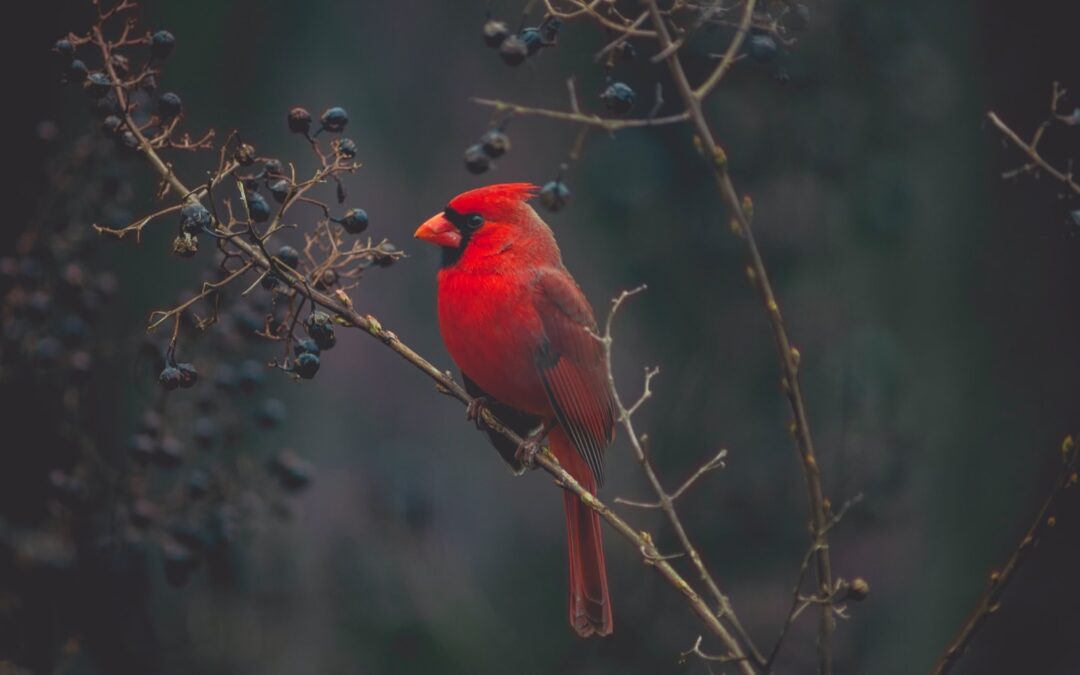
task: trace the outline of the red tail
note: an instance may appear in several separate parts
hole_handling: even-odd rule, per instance
[[[613,629],[612,609],[608,589],[599,515],[587,506],[572,492],[568,490],[564,492],[569,560],[569,618],[571,626],[582,637],[610,635]],[[549,436],[552,451],[570,474],[592,493],[596,494],[596,484],[591,470],[560,428],[556,427]]]

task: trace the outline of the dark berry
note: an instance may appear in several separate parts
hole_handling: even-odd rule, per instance
[[[190,363],[177,363],[176,368],[181,372],[181,379],[180,386],[183,388],[190,388],[196,384],[198,380],[198,372],[194,365]]]
[[[304,354],[309,354],[320,355],[320,349],[312,338],[301,338],[295,342],[293,347],[294,355],[298,357]]]
[[[174,436],[169,435],[164,437],[158,445],[153,459],[158,464],[167,468],[175,468],[183,464],[185,458],[184,445]]]
[[[280,159],[273,158],[265,161],[264,168],[265,172],[270,175],[277,175],[282,176],[286,175],[283,164]]]
[[[147,434],[137,433],[130,438],[129,443],[129,450],[133,458],[142,463],[146,463],[153,459],[156,450],[157,444],[154,438]]]
[[[502,42],[499,48],[499,54],[502,59],[507,65],[516,66],[524,62],[529,55],[529,48],[523,39],[516,35],[511,35]]]
[[[483,38],[486,45],[491,48],[497,48],[510,36],[511,32],[509,28],[505,22],[493,19],[489,19],[482,27]]]
[[[309,336],[315,341],[320,350],[328,350],[334,347],[336,343],[336,338],[330,316],[326,313],[321,311],[316,311],[311,313],[305,323],[305,326]]]
[[[310,484],[313,471],[312,465],[291,450],[285,449],[277,453],[268,463],[268,469],[280,482],[285,489],[292,491],[297,491],[306,487]]]
[[[511,148],[511,143],[507,134],[497,129],[491,129],[484,134],[480,140],[483,151],[489,158],[498,158],[505,154]]]
[[[271,291],[275,289],[279,286],[280,280],[273,272],[268,272],[262,276],[260,281],[261,285],[265,290],[269,290]]]
[[[609,112],[619,115],[629,111],[634,101],[635,93],[632,88],[622,82],[614,82],[607,87],[602,93],[600,99]]]
[[[287,198],[291,190],[289,182],[284,179],[279,179],[268,186],[269,191],[276,202],[283,203]]]
[[[53,51],[61,58],[69,62],[74,58],[75,49],[71,42],[67,39],[60,39],[54,44]]]
[[[522,30],[520,34],[520,38],[526,46],[527,55],[532,56],[542,48],[545,44],[544,39],[539,29],[534,27],[530,27]]]
[[[334,146],[338,154],[343,157],[349,159],[355,158],[357,153],[357,147],[354,141],[348,138],[342,138],[335,143]]]
[[[197,499],[205,496],[209,493],[210,487],[210,476],[204,471],[200,469],[194,469],[189,474],[187,480],[187,488],[190,496]]]
[[[157,110],[161,118],[165,120],[170,120],[179,115],[182,111],[183,107],[181,98],[175,92],[166,92],[161,95],[158,101]]]
[[[289,130],[294,133],[307,135],[310,131],[312,120],[310,113],[305,109],[301,107],[294,107],[289,113],[287,118]]]
[[[337,283],[338,279],[337,272],[331,268],[325,269],[315,283],[317,289],[324,290],[333,286]]]
[[[88,68],[82,60],[74,59],[69,65],[67,71],[67,81],[74,83],[79,83],[83,82],[87,79],[89,72]]]
[[[487,171],[490,167],[490,158],[485,152],[482,145],[477,144],[467,148],[464,154],[464,158],[466,169],[473,174],[481,174]]]
[[[113,115],[109,115],[104,120],[102,124],[102,129],[104,136],[111,139],[115,139],[119,138],[122,128],[123,122],[120,117]]]
[[[195,420],[192,435],[192,437],[199,446],[205,449],[213,446],[218,435],[218,425],[211,417],[200,417]]]
[[[293,370],[302,378],[307,379],[313,378],[318,371],[320,366],[320,357],[312,353],[302,353],[296,358]]]
[[[287,412],[285,404],[281,401],[277,399],[267,399],[257,408],[254,414],[256,422],[260,427],[268,429],[275,428],[284,422]]]
[[[347,211],[343,217],[338,221],[346,232],[350,234],[359,234],[363,232],[367,229],[369,223],[369,219],[365,210],[358,208],[354,208]]]
[[[265,367],[257,361],[250,359],[243,362],[241,365],[239,377],[239,385],[241,389],[245,393],[251,394],[262,385],[265,379]]]
[[[162,556],[164,573],[169,584],[175,587],[187,585],[191,574],[198,567],[198,559],[191,549],[179,543],[168,540],[162,547]]]
[[[151,40],[151,53],[154,58],[161,60],[167,58],[172,52],[175,47],[175,38],[172,33],[166,30],[159,30],[152,35]]]
[[[548,210],[552,212],[557,212],[563,209],[569,201],[570,195],[570,191],[566,184],[560,180],[551,181],[544,185],[539,194],[540,203]]]
[[[266,222],[271,217],[271,210],[268,203],[262,195],[257,192],[247,192],[245,196],[246,197],[248,212],[252,220],[259,223]]]
[[[111,86],[111,81],[106,74],[99,72],[95,72],[88,75],[84,84],[84,89],[89,96],[94,99],[100,99],[106,96],[110,92]]]
[[[398,248],[390,242],[384,242],[377,247],[378,254],[375,260],[375,264],[381,267],[388,267],[394,264],[397,258]]]
[[[283,245],[278,251],[277,258],[288,267],[295,269],[298,268],[300,258],[296,249],[287,245]]]
[[[190,202],[183,206],[180,213],[181,227],[184,231],[192,234],[196,234],[203,230],[211,227],[212,220],[210,212],[200,203]]]
[[[764,34],[757,34],[750,37],[749,44],[749,52],[753,59],[760,62],[768,62],[775,58],[778,52],[778,47],[776,42],[771,36]]]
[[[139,146],[139,141],[135,134],[129,130],[124,130],[120,135],[119,140],[121,145],[128,150],[136,150]]]
[[[183,375],[177,367],[173,366],[166,366],[159,375],[158,379],[159,383],[165,390],[169,391],[177,389],[181,384],[183,380]]]
[[[325,130],[332,133],[339,133],[344,130],[349,120],[348,115],[344,108],[335,106],[328,109],[323,113],[320,119],[321,129]]]

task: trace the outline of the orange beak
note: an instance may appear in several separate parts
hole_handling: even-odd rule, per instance
[[[430,218],[419,227],[414,234],[415,238],[443,247],[458,248],[462,239],[461,234],[455,226],[445,218],[444,214],[440,212]]]

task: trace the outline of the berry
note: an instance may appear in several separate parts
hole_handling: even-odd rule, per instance
[[[294,133],[307,135],[310,131],[312,120],[310,113],[305,109],[301,107],[295,107],[289,111],[287,120],[289,130]]]
[[[544,185],[539,194],[540,203],[547,209],[553,213],[562,210],[566,205],[570,197],[570,191],[566,184],[560,180],[551,181]]]
[[[190,363],[177,363],[176,368],[181,372],[181,377],[180,386],[185,389],[190,388],[196,384],[198,380],[198,372],[194,365]]]
[[[324,290],[333,286],[337,283],[338,277],[337,273],[333,268],[328,268],[320,275],[319,279],[316,280],[315,285],[317,289]]]
[[[202,448],[209,448],[213,446],[218,433],[218,427],[215,421],[209,417],[200,417],[195,420],[192,435],[193,440]]]
[[[473,174],[481,174],[487,171],[490,167],[490,158],[485,152],[482,145],[477,144],[467,148],[464,154],[464,158],[466,169]]]
[[[74,59],[69,65],[67,71],[67,79],[69,82],[78,83],[84,82],[87,78],[89,73],[88,68],[82,60]]]
[[[69,62],[74,59],[75,49],[71,42],[66,39],[60,39],[54,44],[53,51],[58,54],[59,57]]]
[[[105,137],[112,139],[116,139],[120,137],[122,125],[123,123],[120,117],[113,115],[108,115],[102,123],[102,130]]]
[[[256,422],[260,427],[268,429],[274,428],[283,423],[287,413],[286,405],[278,399],[266,399],[256,410],[254,414]]]
[[[129,130],[124,130],[119,136],[120,143],[123,147],[129,150],[136,150],[139,146],[139,141],[135,134]]]
[[[330,316],[326,313],[321,311],[316,311],[311,313],[305,323],[305,327],[309,335],[314,341],[320,350],[328,350],[333,348],[336,343],[336,338]]]
[[[276,202],[283,203],[288,196],[291,190],[289,182],[284,179],[279,179],[268,186],[269,191]]]
[[[602,93],[600,97],[602,102],[609,112],[617,115],[627,113],[632,106],[635,96],[633,89],[623,82],[614,82],[607,87]]]
[[[200,469],[193,469],[188,476],[187,481],[187,488],[190,496],[197,499],[205,496],[209,493],[210,487],[210,476],[204,471]]]
[[[279,159],[273,158],[266,161],[264,165],[264,172],[271,175],[279,175],[283,176],[286,175],[283,164]]]
[[[263,384],[265,377],[265,370],[264,366],[255,360],[250,359],[245,361],[241,365],[239,380],[239,386],[245,393],[250,394]]]
[[[511,35],[502,42],[499,48],[499,54],[502,59],[507,65],[516,66],[524,62],[529,55],[529,47],[522,38],[516,35]]]
[[[297,340],[293,347],[294,355],[298,357],[304,354],[320,355],[320,349],[313,339],[309,338],[302,338]]]
[[[168,57],[172,52],[175,47],[175,38],[173,34],[166,30],[159,30],[152,35],[151,40],[151,54],[153,58],[162,60]]]
[[[157,448],[153,460],[161,466],[168,468],[176,468],[183,464],[185,456],[184,447],[182,443],[174,436],[169,435],[163,438]]]
[[[179,115],[182,111],[183,107],[181,98],[175,92],[166,92],[160,96],[157,107],[158,113],[164,121],[170,120]]]
[[[850,582],[848,590],[848,597],[856,601],[861,601],[867,598],[870,591],[870,587],[867,581],[861,577],[857,577]]]
[[[159,375],[158,380],[163,389],[170,391],[177,389],[181,384],[183,380],[183,374],[176,366],[166,366]]]
[[[348,138],[342,138],[335,143],[334,146],[337,153],[341,156],[348,159],[354,158],[357,153],[357,147],[354,141]]]
[[[318,355],[311,353],[302,353],[296,358],[293,370],[297,374],[302,378],[307,379],[313,378],[318,371],[320,366],[320,359]]]
[[[296,249],[287,245],[283,245],[278,251],[277,258],[288,267],[295,269],[298,267],[300,258]]]
[[[775,41],[771,36],[764,34],[757,34],[750,37],[749,45],[749,52],[753,59],[762,63],[770,61],[778,54],[778,47]]]
[[[522,30],[520,34],[520,38],[526,46],[527,56],[532,56],[542,48],[545,44],[544,39],[539,29],[534,27],[530,27]]]
[[[248,212],[252,220],[259,223],[265,222],[270,219],[271,211],[269,205],[263,196],[257,192],[247,192],[245,196],[247,203]]]
[[[340,107],[332,107],[324,111],[320,119],[321,129],[325,130],[332,133],[339,133],[344,130],[349,120],[348,115],[344,108]]]
[[[280,280],[274,273],[268,272],[262,276],[260,282],[262,287],[266,290],[272,291],[278,287]]]
[[[84,89],[89,96],[94,99],[100,99],[106,96],[109,92],[111,88],[111,82],[109,78],[106,74],[99,72],[95,72],[88,75],[84,84]]]
[[[492,19],[485,22],[482,28],[483,39],[486,45],[491,48],[498,48],[509,37],[511,33],[509,28],[505,22]]]
[[[369,219],[365,210],[358,208],[354,208],[347,211],[343,217],[338,222],[347,233],[352,234],[359,234],[363,232],[367,229],[369,223]]]
[[[180,214],[181,224],[181,228],[186,232],[194,235],[205,229],[210,229],[212,222],[211,214],[201,203],[189,202],[182,207]]]
[[[490,158],[497,158],[505,154],[510,149],[511,145],[509,137],[503,132],[497,129],[491,129],[484,134],[480,140],[483,151]]]
[[[198,566],[198,559],[188,547],[170,540],[162,546],[162,557],[164,573],[169,584],[175,587],[187,585],[191,574]]]
[[[397,258],[398,248],[390,242],[384,242],[377,247],[378,254],[374,263],[381,267],[388,267],[394,264]]]
[[[278,452],[268,463],[268,471],[277,478],[285,489],[292,491],[298,491],[310,485],[313,470],[310,463],[303,459],[291,450],[286,449]]]

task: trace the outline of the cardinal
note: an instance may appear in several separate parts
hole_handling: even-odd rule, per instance
[[[595,494],[604,479],[603,452],[613,439],[615,426],[614,406],[608,388],[608,366],[602,345],[595,336],[597,327],[591,306],[564,265],[552,231],[527,202],[538,189],[527,182],[488,186],[462,193],[418,228],[414,237],[441,247],[442,263],[438,276],[438,317],[442,337],[453,360],[461,370],[466,389],[478,402],[523,437],[535,439],[545,431],[550,449],[560,463],[584,488]],[[568,489],[564,493],[569,561],[569,622],[581,637],[609,635],[613,627],[599,517]],[[530,464],[537,447],[534,439],[519,447],[489,429],[488,435],[505,460],[518,472]],[[476,405],[471,405],[470,416],[477,416]]]

